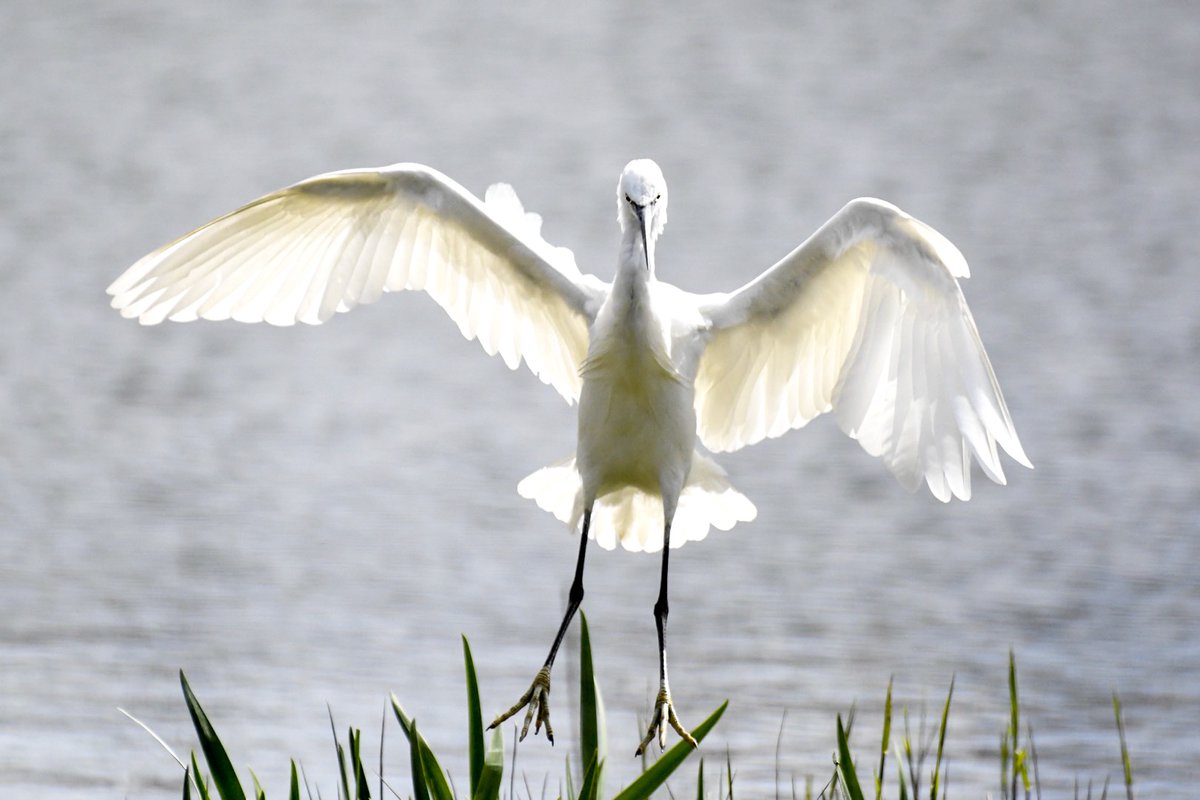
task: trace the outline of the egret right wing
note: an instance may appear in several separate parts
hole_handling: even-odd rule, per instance
[[[259,199],[188,234],[138,261],[108,288],[114,308],[146,325],[170,320],[223,319],[289,325],[299,322],[318,324],[361,303],[374,302],[384,291],[424,290],[445,309],[468,339],[477,339],[489,354],[498,354],[515,370],[521,361],[571,403],[578,399],[581,383],[578,369],[587,353],[588,327],[606,288],[597,278],[581,275],[568,249],[550,247],[540,236],[535,215],[525,215],[510,188],[495,187],[484,204],[448,177],[420,164],[399,164],[379,169],[348,170],[316,176]]]
[[[821,413],[833,410],[842,429],[872,455],[880,457],[905,486],[914,491],[924,481],[938,499],[969,498],[971,454],[994,481],[1005,482],[996,444],[1000,444],[1019,464],[1030,465],[1019,442],[999,386],[956,278],[969,275],[959,250],[936,231],[882,200],[860,199],[851,202],[792,253],[735,293],[698,298],[700,312],[711,326],[696,376],[696,404],[700,438],[713,451],[733,450],[802,426]]]

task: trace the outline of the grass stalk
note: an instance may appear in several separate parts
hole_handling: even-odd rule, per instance
[[[892,707],[892,695],[894,675],[889,680],[885,701],[883,729],[879,765],[875,780],[876,800],[881,800],[884,780],[886,757],[889,747]]]
[[[1128,748],[1121,704],[1118,694],[1115,690],[1112,695],[1113,701],[1113,708],[1118,732],[1122,765],[1126,790],[1127,800],[1134,800],[1133,779],[1131,761]]]
[[[894,748],[896,795],[901,800],[921,798],[922,768],[927,755],[934,756],[928,792],[929,800],[945,800],[949,793],[949,769],[946,754],[949,712],[956,686],[952,678],[938,724],[928,730],[922,713],[917,738],[912,737],[908,708],[904,708],[904,734],[892,737],[894,679],[889,679],[883,707],[883,727],[874,779],[874,800],[882,800],[889,749]],[[603,705],[595,675],[590,637],[585,619],[580,644],[580,763],[576,768],[573,752],[567,755],[565,765],[565,797],[569,800],[599,800],[606,796],[602,783],[606,753]],[[206,778],[195,750],[186,761],[178,757],[144,724],[127,714],[169,751],[183,770],[182,797],[203,800],[247,800],[237,772],[213,725],[181,671],[180,683],[208,771]],[[497,729],[485,743],[478,681],[468,641],[462,639],[467,692],[467,800],[501,800],[505,753],[502,731]],[[1032,726],[1027,721],[1025,750],[1019,737],[1021,718],[1015,658],[1010,650],[1008,677],[1009,707],[1000,741],[1001,797],[1016,800],[1021,787],[1026,800],[1041,799],[1040,770]],[[412,800],[455,800],[459,796],[452,779],[419,730],[416,722],[392,695],[392,710],[406,737],[412,774]],[[339,737],[332,710],[327,711],[334,740],[337,769],[336,795],[341,800],[370,800],[361,730],[347,728],[345,744]],[[833,775],[817,796],[826,800],[866,800],[851,744],[854,715],[853,705],[845,720],[838,714]],[[615,800],[646,800],[662,788],[674,799],[667,780],[694,750],[685,742],[678,742],[658,759],[645,764],[643,773],[615,795]],[[1119,696],[1114,691],[1113,702],[1127,800],[1134,799],[1133,777],[1124,717]],[[308,799],[315,797],[301,765],[290,761],[288,798],[300,800],[302,782]],[[718,796],[734,800],[734,771],[730,749],[726,747],[724,767],[716,782]],[[728,709],[726,701],[692,731],[697,741],[703,741]],[[783,714],[775,741],[775,798],[781,797]],[[379,794],[396,793],[383,777],[386,710],[379,745]],[[695,779],[695,797],[705,800],[704,759],[700,757]],[[266,800],[266,792],[254,771],[248,771],[255,800]],[[517,746],[514,741],[508,797],[515,800]],[[807,779],[803,797],[813,798],[813,779]],[[795,773],[791,773],[791,798],[798,797]],[[581,775],[577,793],[573,778],[577,767]],[[527,778],[523,785],[530,800],[534,797]],[[1109,782],[1106,778],[1100,797],[1106,800]],[[1080,798],[1080,784],[1076,780],[1074,797]],[[1093,796],[1091,781],[1087,785],[1088,800]],[[545,798],[548,775],[541,791]]]

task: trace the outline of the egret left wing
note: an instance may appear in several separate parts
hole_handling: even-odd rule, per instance
[[[524,360],[534,373],[571,403],[578,398],[581,382],[578,371],[587,349],[587,329],[606,288],[597,278],[581,275],[568,249],[551,247],[539,236],[540,218],[524,213],[510,187],[494,186],[483,203],[443,174],[419,164],[398,164],[385,168],[348,170],[316,176],[261,198],[190,233],[139,260],[108,288],[114,308],[146,325],[164,320],[225,319],[281,325],[322,323],[332,315],[375,300],[386,291],[424,290],[444,308],[468,339],[478,339],[489,354],[499,354],[513,370]]]
[[[714,451],[731,451],[802,426],[823,412],[834,410],[841,428],[872,455],[881,457],[904,486],[915,491],[924,481],[938,499],[970,498],[970,466],[972,454],[992,481],[1005,483],[996,443],[1024,466],[1031,466],[1020,444],[997,381],[956,278],[969,276],[960,252],[936,231],[882,200],[858,199],[848,204],[807,241],[752,282],[731,294],[700,297],[700,311],[710,325],[709,340],[699,362],[695,386],[699,436]]]

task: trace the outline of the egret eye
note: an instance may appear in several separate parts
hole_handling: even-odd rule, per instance
[[[657,194],[655,198],[655,201],[657,201],[661,199],[661,193],[659,194]]]
[[[627,194],[625,196],[626,201],[632,205],[633,201],[631,197]]]

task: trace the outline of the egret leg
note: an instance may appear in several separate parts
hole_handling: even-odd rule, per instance
[[[669,689],[665,643],[665,629],[669,613],[668,592],[668,570],[670,546],[670,522],[665,525],[659,596],[654,607],[654,613],[658,638],[660,671],[660,687],[655,703],[653,716],[646,735],[637,748],[635,755],[641,756],[649,744],[657,737],[661,750],[665,749],[666,737],[666,728],[668,724],[687,742],[694,748],[698,746],[696,740],[681,724],[674,709]]]
[[[523,740],[527,735],[531,721],[536,718],[534,730],[535,736],[544,725],[548,741],[553,744],[554,738],[549,716],[550,673],[559,648],[567,630],[584,597],[583,574],[590,524],[591,512],[590,506],[584,513],[581,537],[574,578],[569,592],[567,609],[543,666],[537,673],[531,686],[510,709],[499,715],[488,727],[489,731],[528,706],[519,740]]]

